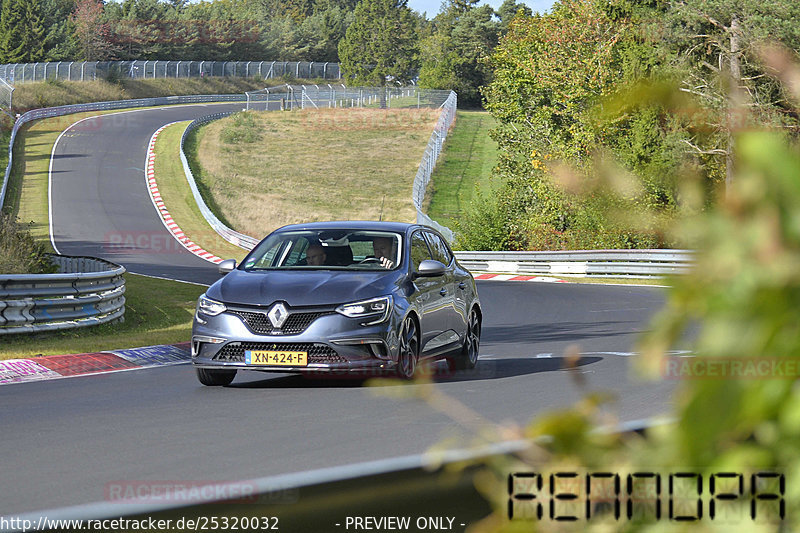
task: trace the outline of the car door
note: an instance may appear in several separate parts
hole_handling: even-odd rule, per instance
[[[463,330],[462,318],[459,314],[459,306],[463,308],[463,290],[458,289],[459,284],[455,272],[455,258],[442,237],[433,231],[425,231],[425,236],[430,248],[433,259],[437,260],[447,267],[446,273],[442,278],[442,289],[445,325],[444,329],[445,333],[440,340],[443,345],[455,343],[460,339],[457,332]]]
[[[444,275],[435,277],[418,277],[413,280],[414,292],[412,298],[419,313],[420,327],[420,344],[422,353],[429,352],[441,346],[441,339],[447,328],[447,315],[445,299],[446,295],[442,293]],[[432,257],[429,247],[422,231],[418,230],[412,234],[410,241],[410,272],[416,272],[421,262]]]

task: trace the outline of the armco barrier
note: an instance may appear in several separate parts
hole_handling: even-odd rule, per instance
[[[567,275],[593,277],[617,277],[646,278],[685,273],[692,266],[693,252],[689,250],[604,250],[570,251],[508,252],[464,251],[454,252],[461,265],[470,270],[509,273]]]
[[[467,450],[449,450],[421,455],[401,457],[249,480],[202,484],[188,481],[164,482],[122,481],[105,484],[105,501],[58,509],[44,510],[20,515],[8,531],[21,531],[26,523],[29,531],[38,524],[37,531],[63,531],[69,529],[62,521],[83,520],[83,530],[89,529],[86,521],[98,522],[124,519],[144,524],[170,520],[170,526],[161,529],[175,531],[217,529],[212,521],[237,520],[240,530],[276,530],[286,532],[335,532],[361,530],[436,531],[463,531],[492,512],[487,496],[501,502],[508,499],[505,483],[498,484],[499,494],[486,494],[487,484],[478,482],[476,475],[484,473],[487,464],[518,464],[518,456],[531,449],[532,441],[518,440],[492,444]],[[598,433],[644,434],[652,426],[676,423],[671,419],[629,421],[612,428],[597,428]],[[353,521],[356,517],[378,519],[385,517],[409,519],[410,523],[403,528],[399,523],[382,527],[374,522],[371,527],[357,526]],[[542,436],[533,442],[546,443],[550,437]]]
[[[104,260],[88,257],[54,256],[50,258],[59,268],[60,273],[48,274],[0,274],[0,335],[49,331],[95,325],[123,318],[125,309],[125,281],[123,275],[126,268]]]
[[[89,103],[38,109],[27,112],[18,118],[14,125],[9,145],[9,156],[0,193],[0,209],[3,205],[13,163],[13,148],[17,133],[24,124],[38,119],[58,117],[76,113],[96,111],[125,109],[129,108],[198,103],[227,102],[246,102],[245,94],[230,94],[228,95],[206,95],[176,96]]]
[[[289,533],[351,531],[359,529],[347,523],[348,517],[410,517],[409,528],[372,526],[372,530],[429,531],[436,530],[465,531],[465,526],[487,516],[492,511],[491,506],[475,487],[474,477],[482,461],[529,449],[530,443],[524,441],[512,441],[468,451],[456,450],[418,456],[408,456],[251,480],[202,485],[189,482],[166,483],[161,481],[150,484],[143,482],[113,482],[105,487],[106,501],[85,505],[19,515],[18,527],[9,530],[22,530],[24,521],[44,525],[38,531],[65,531],[65,527],[54,527],[58,520],[99,520],[121,519],[143,521],[171,520],[170,531],[217,529],[212,523],[212,517],[219,523],[227,516],[229,523],[236,516],[238,529],[253,531],[275,530]],[[416,522],[420,519],[439,518],[438,528],[427,522],[420,528]],[[142,495],[139,499],[123,500],[125,494]],[[474,466],[461,468],[459,464]]]
[[[200,193],[190,167],[184,151],[184,144],[189,133],[198,127],[209,122],[231,115],[231,112],[223,112],[202,117],[191,122],[183,132],[180,143],[179,155],[183,166],[186,177],[196,203],[202,214],[206,220],[217,233],[229,242],[244,249],[249,250],[253,249],[260,240],[238,232],[228,227],[218,219],[208,207],[204,201]]]

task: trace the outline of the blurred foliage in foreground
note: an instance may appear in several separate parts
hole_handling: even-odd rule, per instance
[[[639,370],[647,379],[679,379],[672,410],[677,422],[653,428],[645,436],[599,433],[596,426],[610,423],[604,395],[587,391],[584,401],[573,407],[538,418],[525,431],[525,437],[547,439],[518,463],[500,462],[478,479],[481,487],[497,504],[497,512],[469,531],[522,531],[746,531],[751,532],[800,531],[800,388],[796,379],[800,365],[800,148],[781,131],[749,131],[736,134],[737,155],[733,183],[724,200],[712,209],[685,218],[673,231],[697,250],[697,263],[691,274],[673,280],[667,304],[642,342]],[[561,514],[577,514],[582,519],[574,523],[551,521],[546,499],[543,521],[508,521],[507,472],[512,471],[552,473],[561,471],[621,473],[623,495],[627,472],[662,472],[661,519],[627,520],[624,495],[620,520],[613,519],[613,509],[586,522],[583,497],[571,508],[564,502],[558,503]],[[690,472],[702,475],[702,519],[694,522],[670,521],[668,473]],[[757,519],[751,519],[751,473],[775,472],[785,476],[785,521],[778,520],[778,501],[756,500]],[[720,473],[743,473],[741,495],[733,501],[716,501],[717,518],[710,519],[710,475]],[[773,50],[763,55],[794,94],[796,104],[800,99],[800,68],[790,65],[791,54]],[[700,176],[686,172],[681,177],[681,194],[696,206],[705,203],[705,190]],[[676,358],[665,353],[685,335],[688,326],[697,331],[693,339],[694,358]],[[692,482],[683,487],[684,500],[676,499],[675,515],[697,516]],[[737,477],[723,481],[717,477],[717,492],[739,493]],[[779,492],[778,482],[760,480],[757,491]],[[708,375],[713,367],[718,375]]]

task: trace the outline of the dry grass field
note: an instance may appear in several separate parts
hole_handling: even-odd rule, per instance
[[[259,238],[285,224],[311,221],[359,219],[378,220],[383,202],[383,220],[414,222],[416,216],[411,197],[414,177],[439,113],[430,109],[315,109],[289,112],[257,112],[241,113],[210,124],[201,129],[188,147],[194,153],[192,164],[212,205],[234,229]]]

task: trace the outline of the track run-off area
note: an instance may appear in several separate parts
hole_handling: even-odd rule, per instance
[[[607,391],[616,398],[607,408],[611,420],[629,422],[669,413],[674,380],[642,381],[633,373],[636,340],[664,302],[664,289],[656,287],[479,281],[478,288],[485,315],[478,369],[465,374],[438,374],[430,384],[371,387],[360,381],[311,380],[295,375],[240,372],[231,387],[216,388],[199,385],[191,366],[185,364],[91,376],[0,386],[2,479],[1,516],[103,501],[110,487],[139,482],[201,483],[242,480],[423,453],[436,444],[463,448],[475,443],[475,428],[494,427],[523,426],[539,413],[572,405],[588,392]],[[144,173],[147,144],[155,131],[165,124],[241,108],[241,104],[206,104],[131,111],[86,119],[64,131],[53,152],[50,178],[51,240],[61,254],[101,257],[125,266],[129,272],[205,284],[218,280],[217,267],[178,246],[164,246],[172,237],[158,215],[148,193]],[[116,249],[114,243],[129,235],[146,236],[140,249]],[[444,408],[421,400],[425,387],[435,387],[445,398]],[[568,348],[583,353],[574,370],[566,370],[563,357]],[[446,415],[448,401],[459,406],[459,421]]]

